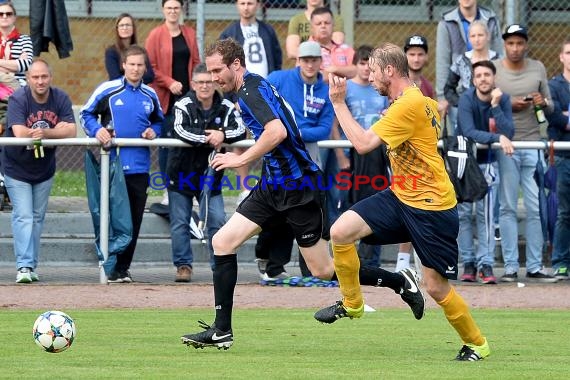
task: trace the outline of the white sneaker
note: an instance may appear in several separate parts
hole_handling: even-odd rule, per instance
[[[239,206],[243,201],[250,193],[250,191],[248,190],[244,190],[239,194],[237,199],[236,202],[236,206]]]
[[[17,283],[30,283],[33,281],[32,280],[29,268],[20,268],[17,273],[16,282]]]
[[[161,204],[167,206],[169,205],[169,201],[168,192],[166,191],[165,190],[163,194],[163,198],[160,203]]]
[[[263,281],[273,282],[275,281],[287,279],[291,277],[287,272],[283,272],[273,277],[269,277],[267,273],[263,273],[262,277],[261,275]]]
[[[34,282],[39,281],[39,277],[37,273],[36,272],[32,270],[31,272],[30,270],[30,276],[32,281]]]

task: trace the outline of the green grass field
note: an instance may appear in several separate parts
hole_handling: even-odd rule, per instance
[[[440,379],[528,379],[565,377],[569,368],[568,359],[570,336],[568,311],[475,310],[474,314],[490,341],[493,356],[480,363],[460,363],[451,360],[460,348],[460,342],[439,310],[429,310],[423,321],[415,321],[407,310],[384,310],[367,314],[360,320],[341,320],[332,325],[321,325],[312,319],[313,310],[234,310],[234,346],[228,351],[188,348],[180,343],[179,335],[198,331],[196,320],[203,318],[210,322],[212,310],[161,310],[121,309],[117,310],[63,310],[74,318],[77,328],[77,339],[68,351],[57,354],[46,353],[34,344],[31,331],[34,320],[42,311],[2,311],[0,332],[2,349],[0,364],[0,378],[104,379],[108,378],[167,379],[203,379],[216,378],[239,379]]]

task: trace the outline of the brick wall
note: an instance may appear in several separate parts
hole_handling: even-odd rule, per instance
[[[50,44],[50,51],[40,56],[45,59],[53,66],[54,76],[53,84],[65,90],[71,97],[73,104],[84,104],[97,86],[102,82],[108,79],[104,65],[104,52],[107,47],[114,43],[114,19],[97,18],[93,19],[86,18],[76,19],[71,18],[70,25],[74,47],[71,57],[60,60],[54,46]],[[144,41],[150,30],[161,23],[162,19],[154,20],[137,20],[137,32],[139,39],[139,44],[144,45]],[[227,22],[218,21],[208,23],[206,27],[206,43],[209,43],[217,38],[223,29],[227,26]],[[25,33],[29,30],[29,22],[27,18],[21,16],[18,20],[18,29]],[[278,30],[286,36],[286,25]],[[194,28],[194,22],[187,23]]]
[[[104,66],[104,51],[106,47],[114,42],[114,19],[98,18],[94,19],[84,18],[71,18],[70,25],[75,49],[69,58],[60,61],[52,45],[49,53],[43,53],[42,57],[50,62],[54,69],[54,85],[60,87],[69,93],[74,104],[84,104],[97,85],[108,79]],[[436,23],[417,23],[414,27],[408,23],[370,23],[361,22],[356,25],[355,35],[356,45],[367,44],[374,46],[380,42],[389,40],[402,46],[411,29],[418,33],[425,35],[428,40],[430,61],[424,73],[428,79],[433,81],[435,77],[435,45]],[[554,41],[546,37],[554,35],[563,36],[567,35],[567,24],[548,24],[549,34],[533,36],[532,30],[539,30],[547,25],[533,24],[531,28],[531,57],[542,60],[546,67],[548,75],[551,76],[560,71],[560,63],[557,58],[560,43],[562,39]],[[210,20],[206,24],[206,45],[214,41],[228,24],[228,21]],[[160,24],[163,19],[148,20],[137,20],[139,43],[144,45],[144,40],[152,28]],[[283,51],[287,32],[287,22],[273,22],[272,24],[278,33]],[[29,30],[27,18],[21,16],[18,20],[18,28],[24,33]],[[291,67],[293,63],[289,61],[283,63],[285,68]],[[195,23],[191,21],[187,24],[194,27]]]

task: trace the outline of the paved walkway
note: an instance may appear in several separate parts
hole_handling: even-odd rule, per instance
[[[100,284],[100,272],[97,266],[78,265],[77,263],[52,263],[43,265],[40,263],[37,272],[40,277],[40,281],[32,285],[73,285]],[[183,286],[188,284],[174,282],[175,269],[172,265],[156,264],[142,264],[134,262],[131,269],[131,273],[135,282],[139,284],[170,285],[178,285]],[[259,283],[260,279],[256,263],[238,263],[238,283],[245,284]],[[192,283],[197,284],[212,284],[212,273],[208,264],[202,263],[194,263]],[[16,269],[13,264],[1,263],[0,268],[0,287],[8,285],[15,285]],[[519,278],[519,286],[529,283],[538,283],[534,280],[525,279],[526,271],[522,267],[518,274]],[[293,276],[301,276],[300,270],[296,262],[286,267],[287,272]],[[498,279],[505,271],[501,268],[495,268],[494,272]],[[462,285],[483,286],[494,286],[477,283],[461,283]],[[385,269],[393,271],[394,265],[386,265]],[[570,281],[559,281],[558,284],[570,285]],[[501,283],[496,286],[512,286],[512,283]],[[21,284],[21,286],[29,286],[29,284]]]
[[[100,283],[100,272],[98,266],[89,266],[66,263],[61,263],[46,265],[41,264],[36,271],[40,277],[39,285],[58,285],[63,284],[67,285],[86,284],[96,284]],[[132,263],[133,265],[130,271],[135,282],[140,283],[165,284],[174,284],[175,268],[171,265],[158,264],[154,265]],[[241,283],[255,283],[259,282],[259,277],[256,263],[250,264],[240,264],[238,271],[238,281]],[[212,284],[212,272],[208,264],[200,263],[195,263],[192,282],[197,283]],[[14,265],[0,265],[0,285],[11,285],[15,283],[16,270]],[[300,275],[298,267],[287,267],[288,272],[292,275]]]

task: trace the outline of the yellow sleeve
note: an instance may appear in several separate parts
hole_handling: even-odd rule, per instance
[[[391,105],[390,105],[383,117],[376,122],[371,128],[389,147],[393,149],[412,137],[414,130],[415,112],[418,107],[411,107],[398,99]]]

